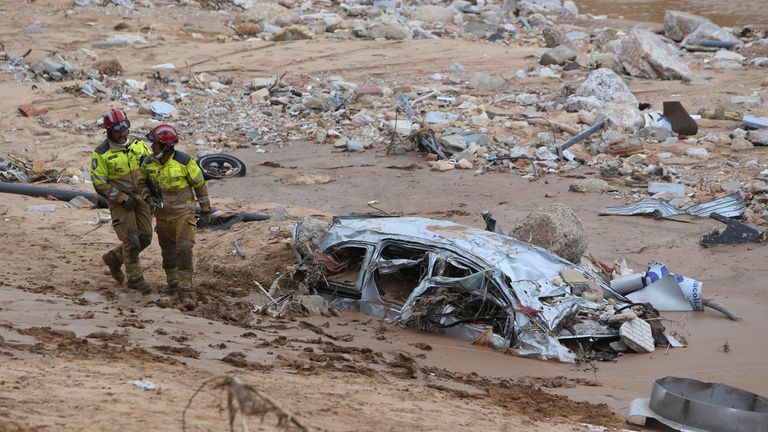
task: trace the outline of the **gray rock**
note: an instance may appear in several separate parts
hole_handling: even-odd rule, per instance
[[[602,192],[615,191],[616,189],[604,180],[596,178],[587,178],[585,179],[580,179],[576,180],[569,185],[569,190],[574,192],[587,193],[598,193]]]
[[[587,247],[588,243],[582,222],[571,209],[561,203],[557,203],[544,208],[540,208],[526,216],[512,231],[512,235],[521,240],[544,248],[571,262],[578,263]]]
[[[577,16],[579,15],[579,10],[577,6],[574,1],[568,0],[567,0],[563,2],[562,6],[562,10],[566,15]]]
[[[685,12],[679,11],[667,10],[665,13],[663,31],[665,35],[676,42],[680,42],[689,34],[704,23],[710,22],[710,20],[704,17]]]
[[[322,111],[330,109],[333,103],[332,99],[325,97],[310,97],[304,101],[304,106],[309,109],[318,110]]]
[[[558,11],[562,8],[562,4],[560,0],[520,0],[518,7],[523,8],[529,7],[534,10],[549,11]]]
[[[537,104],[539,102],[539,98],[537,95],[529,93],[522,93],[515,96],[515,102],[520,105],[525,106],[529,106]]]
[[[318,219],[310,218],[305,218],[298,228],[295,244],[296,248],[303,257],[309,254],[308,248],[312,251],[320,250],[319,249],[328,230],[328,227],[326,223]]]
[[[700,158],[705,158],[709,156],[708,152],[705,148],[701,147],[693,147],[685,150],[684,154],[687,156],[691,157]]]
[[[623,41],[621,50],[618,56],[625,68],[632,76],[644,78],[668,80],[679,79],[690,80],[692,75],[690,69],[660,37],[648,31],[634,28]]]
[[[271,221],[280,221],[289,219],[294,216],[286,209],[282,206],[276,206],[274,209],[272,214],[270,218]]]
[[[642,114],[636,106],[624,104],[606,103],[600,113],[608,119],[611,124],[626,129],[635,129],[643,126],[644,122],[644,119]]]
[[[746,139],[750,142],[755,145],[764,146],[768,146],[768,130],[755,130],[753,131],[749,131],[746,136]]]
[[[732,139],[731,144],[731,149],[736,150],[745,150],[754,148],[754,145],[750,142],[744,138],[740,137],[736,137]]]
[[[768,192],[768,184],[764,181],[760,180],[756,180],[750,183],[750,191],[755,194],[759,194],[763,193]]]
[[[278,26],[268,22],[264,22],[260,25],[262,26],[262,31],[264,32],[273,34],[278,33],[282,30],[282,28]]]
[[[359,140],[349,140],[348,139],[346,149],[347,147],[347,151],[354,152],[364,152],[365,150],[365,146],[363,142]]]
[[[255,7],[258,2],[257,0],[230,0],[232,4],[241,7],[246,10]]]
[[[493,144],[494,140],[491,136],[484,134],[475,133],[473,134],[464,135],[464,138],[469,146],[471,144],[476,144],[479,146],[488,146]]]
[[[530,158],[531,156],[529,148],[520,146],[516,146],[511,148],[508,152],[508,156],[511,158]]]
[[[601,134],[601,139],[608,145],[616,144],[623,142],[627,139],[627,135],[619,131],[613,130],[604,130]]]
[[[704,40],[713,40],[734,43],[741,46],[741,43],[731,32],[726,30],[711,22],[707,21],[698,26],[695,30],[683,39],[681,43],[682,46],[693,46],[700,45],[700,42]]]
[[[609,69],[603,68],[591,72],[587,78],[576,90],[573,95],[577,97],[588,97],[592,96],[603,102],[610,102],[626,104],[637,105],[637,100],[622,79],[616,73]]]
[[[404,23],[397,19],[394,15],[385,14],[370,22],[367,28],[365,37],[373,39],[404,40],[413,37],[411,31]]]
[[[449,112],[431,111],[424,116],[424,121],[430,124],[447,124],[458,119],[459,118],[459,114]]]
[[[499,77],[495,77],[482,72],[476,72],[470,80],[468,84],[469,88],[476,89],[501,89],[506,87],[506,83],[503,79]]]
[[[754,92],[749,96],[735,96],[731,97],[731,102],[732,104],[746,108],[760,108],[763,103],[761,96],[758,92]]]
[[[639,133],[640,136],[649,140],[657,142],[663,142],[669,138],[673,136],[673,132],[669,129],[661,127],[647,127],[640,130]]]
[[[344,20],[340,15],[333,13],[322,12],[318,13],[303,15],[299,17],[299,21],[304,24],[313,26],[325,32],[331,32],[339,27]]]
[[[626,72],[621,62],[618,58],[616,54],[612,53],[606,53],[594,52],[590,54],[590,60],[594,68],[606,68],[611,70],[618,74],[622,74]]]
[[[479,38],[485,38],[487,34],[493,33],[496,30],[497,26],[480,21],[470,21],[465,24],[463,28],[464,32],[470,33]]]
[[[441,144],[451,153],[459,153],[467,149],[468,144],[464,136],[460,135],[447,135],[441,137],[440,140]]]
[[[363,16],[369,7],[362,5],[351,5],[347,10],[347,15],[356,17],[359,16]]]
[[[715,69],[728,70],[734,70],[743,68],[743,64],[746,59],[745,57],[735,52],[724,50],[719,50],[713,58],[713,65]]]
[[[540,57],[539,64],[546,66],[551,65],[564,65],[570,61],[573,61],[578,55],[578,53],[569,47],[562,45],[557,46],[546,52]]]
[[[528,16],[527,19],[529,23],[532,27],[539,27],[546,26],[548,22],[547,18],[543,15],[539,13],[535,13]]]
[[[426,22],[440,22],[445,24],[449,24],[453,22],[455,12],[453,9],[446,7],[434,5],[421,5],[423,6],[418,6],[413,9],[410,14],[410,19]]]

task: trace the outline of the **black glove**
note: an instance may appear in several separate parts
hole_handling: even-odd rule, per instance
[[[210,225],[212,218],[211,212],[209,211],[201,211],[200,216],[198,222],[198,226],[202,228],[207,226]]]
[[[150,208],[153,212],[157,210],[162,208],[162,201],[152,196],[150,196],[145,199],[145,201]]]
[[[134,209],[136,204],[136,202],[134,198],[130,197],[126,201],[122,202],[121,205],[126,211],[130,211]]]

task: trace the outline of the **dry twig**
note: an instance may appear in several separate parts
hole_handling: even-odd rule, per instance
[[[234,421],[238,413],[243,417],[250,415],[257,415],[261,417],[262,422],[267,414],[272,413],[276,414],[278,418],[277,426],[285,426],[289,422],[304,432],[309,430],[302,422],[279,403],[253,386],[243,382],[240,378],[231,376],[211,378],[202,383],[189,400],[182,413],[182,431],[186,432],[186,413],[198,393],[208,384],[213,384],[214,389],[226,391],[230,432],[234,432]],[[246,422],[243,418],[243,429],[247,430]]]

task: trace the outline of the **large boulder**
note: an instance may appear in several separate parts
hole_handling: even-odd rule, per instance
[[[410,19],[425,22],[438,22],[446,24],[452,23],[456,11],[450,8],[436,5],[423,5],[421,6],[414,7],[410,14]]]
[[[526,216],[513,230],[511,234],[519,240],[544,248],[573,263],[578,263],[587,248],[588,243],[582,222],[570,208],[560,203],[556,203],[544,208],[540,208]]]
[[[646,30],[638,29],[633,29],[623,41],[621,50],[618,56],[628,73],[633,76],[642,78],[667,80],[682,79],[689,80],[691,76],[691,70],[665,42],[658,36]]]
[[[732,43],[736,45],[741,45],[741,43],[730,31],[726,30],[711,22],[704,22],[683,39],[681,45],[686,46],[693,46],[700,45],[703,40],[710,40]]]
[[[704,23],[710,22],[710,20],[704,17],[681,11],[668,10],[665,13],[663,29],[664,34],[671,39],[680,42],[689,34]]]

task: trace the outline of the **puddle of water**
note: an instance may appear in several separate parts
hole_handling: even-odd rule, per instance
[[[664,19],[664,14],[667,9],[679,10],[704,16],[721,26],[740,26],[750,24],[768,24],[768,9],[765,0],[687,0],[672,2],[661,0],[575,0],[581,13],[588,13],[596,15],[607,15],[611,18],[622,18],[631,20],[649,22],[662,23]]]

